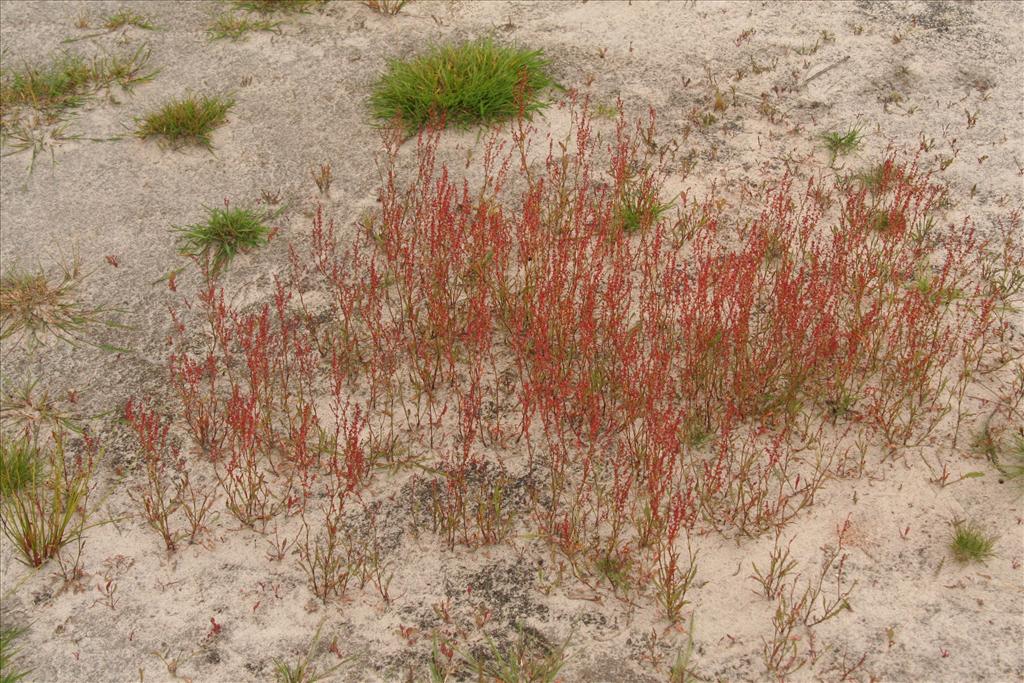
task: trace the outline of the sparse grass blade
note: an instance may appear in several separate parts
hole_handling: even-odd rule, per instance
[[[0,111],[6,111],[9,107],[22,105],[41,110],[75,107],[81,105],[83,93],[93,81],[96,75],[84,58],[76,54],[68,53],[60,56],[43,66],[26,66],[12,73],[4,73],[0,85],[0,100],[3,104]]]
[[[199,96],[189,95],[171,101],[142,118],[136,133],[140,138],[147,139],[156,137],[165,140],[173,147],[179,147],[189,143],[201,145],[208,148],[212,146],[210,133],[225,122],[228,113],[235,103],[234,98],[219,96]]]
[[[234,41],[238,41],[253,31],[278,32],[280,22],[264,19],[255,19],[227,14],[218,17],[207,30],[210,40],[228,39]]]
[[[122,8],[116,12],[106,16],[104,19],[103,27],[111,31],[117,30],[127,26],[131,26],[145,30],[153,30],[157,27],[145,16],[125,8]]]
[[[315,6],[323,4],[324,0],[235,0],[235,5],[238,9],[265,14],[277,12],[284,13],[305,12]]]
[[[140,46],[137,50],[129,55],[111,55],[96,61],[104,78],[103,85],[108,86],[114,82],[127,92],[131,92],[135,86],[152,80],[159,70],[147,70],[146,67],[150,59],[151,53],[148,46]]]
[[[549,62],[540,50],[529,50],[500,46],[487,39],[469,43],[436,47],[427,53],[410,61],[391,61],[387,72],[378,82],[370,99],[370,105],[374,118],[384,123],[397,122],[411,135],[427,124],[443,121],[448,125],[465,126],[480,123],[486,124],[516,116],[521,112],[528,114],[548,106],[537,97],[545,88],[557,86],[548,73]]]

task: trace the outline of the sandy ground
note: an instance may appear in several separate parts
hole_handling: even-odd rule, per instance
[[[41,60],[67,47],[93,55],[149,44],[158,77],[132,92],[95,97],[72,118],[70,132],[97,139],[125,134],[139,115],[181,92],[234,93],[238,103],[213,139],[213,150],[172,151],[127,136],[114,142],[63,141],[44,151],[30,174],[28,154],[6,155],[0,163],[0,259],[4,267],[53,263],[76,251],[89,271],[85,299],[117,309],[114,319],[128,328],[98,332],[102,341],[130,348],[129,354],[52,344],[39,354],[3,353],[5,383],[36,377],[55,396],[77,391],[77,415],[108,414],[130,398],[164,392],[167,306],[178,300],[161,279],[182,263],[169,228],[202,219],[202,206],[256,202],[263,191],[279,193],[288,207],[278,220],[282,232],[268,249],[235,262],[227,282],[257,298],[286,266],[287,242],[305,237],[317,201],[347,230],[375,200],[379,138],[368,117],[364,99],[389,59],[412,56],[430,42],[487,36],[545,50],[557,79],[610,106],[620,97],[631,115],[656,108],[662,137],[676,138],[697,166],[671,175],[668,190],[702,194],[714,184],[742,209],[742,187],[758,183],[766,170],[809,176],[829,168],[819,132],[857,126],[866,134],[863,148],[837,165],[857,169],[892,146],[913,152],[932,139],[921,159],[932,166],[953,158],[940,175],[954,200],[943,219],[953,224],[970,214],[982,232],[1024,200],[1024,5],[1010,2],[787,3],[591,2],[413,2],[395,17],[379,16],[357,2],[331,2],[314,12],[286,17],[279,34],[254,34],[242,42],[209,41],[205,31],[221,2],[124,2],[151,17],[160,30],[127,29],[65,45],[61,41],[94,32],[74,27],[78,16],[99,17],[122,2],[6,2],[0,3],[0,45],[6,63]],[[649,601],[622,602],[608,589],[552,579],[549,552],[526,536],[489,550],[447,552],[427,533],[415,538],[398,515],[381,526],[396,597],[388,607],[369,586],[328,607],[317,604],[295,562],[267,560],[268,537],[241,529],[222,513],[205,543],[168,556],[124,493],[134,455],[125,431],[102,418],[94,420],[107,446],[95,499],[108,523],[89,530],[84,551],[84,591],[64,590],[52,564],[34,572],[16,562],[9,541],[0,542],[4,623],[28,626],[22,661],[39,681],[270,680],[274,657],[296,659],[323,624],[315,662],[341,680],[426,680],[432,632],[452,627],[475,633],[474,617],[488,610],[506,639],[520,622],[554,645],[568,640],[563,681],[664,681],[679,650],[693,637],[692,672],[703,680],[762,680],[762,639],[770,634],[773,604],[754,593],[750,562],[765,563],[775,539],[727,540],[713,535],[697,538],[701,561],[686,627],[668,628]],[[847,565],[850,609],[818,626],[800,649],[812,657],[792,680],[837,680],[860,661],[849,677],[859,680],[1024,680],[1024,510],[1019,486],[998,483],[998,473],[979,456],[945,441],[888,458],[874,452],[869,476],[829,483],[811,508],[783,532],[801,566],[812,570],[847,518],[853,541]],[[960,565],[950,555],[951,520],[971,517],[999,535],[995,556],[984,564]],[[710,127],[693,129],[690,111],[707,109],[716,87],[729,94],[730,105]],[[478,139],[470,132],[447,135],[444,153],[460,160]],[[330,162],[335,180],[327,199],[315,190],[309,169]],[[944,463],[953,476],[984,470],[985,476],[942,487],[928,481]],[[117,601],[111,609],[96,588],[113,577]],[[762,93],[772,93],[775,122],[758,112]],[[395,501],[414,495],[399,477],[392,486]],[[295,520],[281,519],[281,536],[296,533]],[[450,600],[453,626],[440,615]],[[559,125],[555,112],[537,126]]]

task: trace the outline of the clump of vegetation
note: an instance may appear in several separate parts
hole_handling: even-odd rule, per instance
[[[981,526],[973,522],[961,521],[954,521],[954,536],[951,544],[951,548],[956,558],[961,562],[982,561],[992,556],[996,538],[988,534]]]
[[[303,658],[292,664],[280,659],[274,658],[274,678],[277,683],[314,683],[325,680],[339,668],[339,664],[325,671],[320,671],[312,664],[320,641],[321,624],[318,628]]]
[[[363,4],[372,10],[378,13],[391,16],[397,15],[406,4],[408,4],[408,0],[363,0]]]
[[[1019,480],[1024,484],[1024,425],[1007,434],[1002,430],[993,429],[991,416],[973,439],[972,446],[974,450],[987,457],[1006,480]]]
[[[3,433],[0,437],[0,496],[5,498],[15,494],[32,481],[36,476],[40,459],[39,450],[27,434],[15,439]]]
[[[170,101],[141,120],[136,134],[141,138],[146,139],[154,137],[162,138],[175,147],[190,143],[211,148],[210,134],[226,120],[227,114],[235,102],[233,98],[221,96],[199,96],[190,95]]]
[[[853,178],[860,186],[871,194],[876,196],[882,194],[888,179],[888,167],[883,163],[873,165],[862,171],[854,175]]]
[[[121,9],[114,13],[105,17],[103,27],[111,31],[130,26],[146,30],[154,30],[156,27],[148,18],[143,15],[127,9]]]
[[[1010,438],[1011,442],[1001,455],[996,464],[1001,473],[1008,479],[1024,481],[1024,433],[1015,433]]]
[[[593,115],[595,118],[613,121],[618,117],[619,111],[615,105],[611,105],[599,102],[593,107]]]
[[[78,298],[78,289],[86,278],[76,257],[70,264],[60,264],[61,273],[56,278],[49,276],[41,270],[25,271],[15,268],[0,276],[0,340],[28,336],[31,343],[36,344],[48,336],[53,336],[72,344],[85,341],[83,334],[95,324],[112,324],[99,319],[106,309],[84,305]]]
[[[525,681],[544,683],[554,683],[565,663],[565,651],[569,640],[556,647],[549,646],[540,635],[529,631],[519,626],[517,639],[506,648],[501,648],[488,637],[487,642],[489,652],[486,657],[479,658],[471,654],[463,654],[462,658],[470,665],[481,680],[487,679],[510,683]]]
[[[40,67],[28,66],[14,73],[4,73],[0,88],[0,97],[3,101],[5,110],[10,106],[26,105],[42,110],[75,107],[81,105],[83,92],[95,81],[97,74],[81,56],[73,54],[65,54]]]
[[[648,228],[656,223],[673,206],[672,202],[662,203],[659,199],[657,189],[648,183],[634,183],[626,184],[619,205],[618,219],[622,230],[628,233],[632,233]]]
[[[0,629],[0,683],[16,683],[26,677],[30,671],[16,669],[14,663],[18,651],[13,645],[13,641],[25,634],[25,629],[6,626]]]
[[[265,14],[276,12],[288,13],[301,12],[307,11],[314,6],[322,4],[325,0],[235,0],[235,6],[243,10]]]
[[[834,131],[823,134],[822,137],[826,148],[834,158],[839,155],[846,155],[856,150],[859,146],[863,138],[858,128],[852,128],[843,133]]]
[[[227,14],[219,16],[207,30],[211,40],[228,39],[235,41],[239,40],[253,31],[277,32],[281,22],[264,19],[254,19]]]
[[[13,71],[0,67],[0,122],[7,123],[13,111],[19,108],[28,107],[48,114],[53,119],[63,110],[80,107],[89,95],[116,84],[129,91],[137,84],[151,80],[157,72],[146,68],[150,57],[150,50],[144,46],[129,54],[100,57],[89,60],[75,53],[65,53],[41,66],[26,65]]]
[[[37,391],[38,381],[34,380],[12,386],[5,387],[0,394],[0,426],[10,433],[26,435],[37,441],[42,434],[60,430],[83,431],[64,409],[61,403],[44,390]],[[37,456],[36,463],[41,460]]]
[[[537,97],[542,90],[556,85],[548,73],[549,62],[540,50],[529,50],[500,46],[487,39],[469,43],[436,47],[426,54],[409,61],[391,61],[387,72],[378,82],[370,99],[370,105],[374,118],[387,122],[396,122],[412,134],[425,125],[442,121],[448,125],[465,126],[480,123],[486,124],[515,116],[520,113],[532,113],[548,105]]]
[[[86,506],[96,459],[95,449],[79,457],[72,457],[65,451],[63,434],[59,432],[54,434],[52,445],[44,449],[37,445],[41,461],[38,471],[16,491],[0,500],[0,519],[3,531],[18,553],[20,562],[32,567],[40,567],[49,559],[55,557],[63,547],[79,539],[86,528]],[[95,441],[87,439],[87,447],[95,447]]]
[[[202,259],[212,275],[219,274],[237,254],[246,252],[267,245],[271,228],[265,223],[271,216],[248,208],[232,207],[226,204],[223,208],[207,208],[208,216],[205,222],[176,228],[181,242],[181,253]]]

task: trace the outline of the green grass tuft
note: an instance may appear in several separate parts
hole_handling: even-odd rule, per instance
[[[137,135],[144,139],[155,137],[162,138],[176,148],[189,142],[211,148],[210,134],[226,120],[227,113],[234,106],[234,101],[231,97],[211,96],[198,97],[190,95],[169,102],[159,109],[145,116],[140,122]]]
[[[465,126],[480,123],[485,124],[542,109],[548,104],[537,99],[539,91],[556,85],[547,72],[549,63],[540,50],[533,51],[500,46],[487,39],[470,43],[440,46],[411,61],[391,61],[387,72],[378,82],[370,99],[370,105],[374,118],[384,122],[398,122],[411,135],[425,125],[442,120],[448,125]]]
[[[20,628],[3,626],[0,630],[0,683],[17,683],[26,677],[30,671],[15,669],[14,660],[19,652],[13,645],[13,641],[23,635],[27,630]]]
[[[7,497],[18,492],[26,485],[32,482],[37,477],[40,460],[39,449],[26,434],[18,438],[13,438],[5,434],[0,434],[0,496]]]
[[[0,526],[18,554],[17,559],[28,566],[37,568],[58,554],[63,547],[81,538],[82,533],[87,527],[86,502],[89,494],[96,461],[91,453],[87,458],[73,457],[64,450],[64,434],[54,433],[52,446],[44,453],[40,450],[40,462],[38,472],[15,493],[0,498]]]
[[[822,135],[822,138],[828,151],[832,154],[833,158],[839,155],[846,155],[856,150],[859,146],[863,138],[858,128],[852,128],[844,133],[836,132],[829,132]]]
[[[207,30],[211,40],[226,39],[237,41],[244,37],[250,32],[254,31],[277,32],[281,22],[264,19],[253,19],[231,15],[220,15]]]
[[[951,548],[956,558],[961,562],[976,561],[982,561],[992,556],[995,542],[995,538],[987,534],[980,526],[972,522],[954,521],[954,537],[951,543]]]
[[[648,228],[657,223],[664,214],[674,206],[673,202],[663,203],[659,201],[657,188],[647,187],[640,183],[628,183],[625,188],[618,209],[618,220],[622,230],[627,233],[637,232]]]
[[[182,227],[176,227],[181,243],[181,252],[186,255],[203,258],[211,274],[216,275],[238,254],[266,245],[269,239],[270,227],[265,224],[272,216],[246,208],[226,207],[207,209],[209,215],[205,222]]]

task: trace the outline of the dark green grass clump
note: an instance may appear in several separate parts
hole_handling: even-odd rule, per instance
[[[169,102],[159,109],[145,116],[140,122],[137,135],[144,139],[155,137],[163,138],[173,146],[177,147],[187,143],[199,144],[209,148],[211,144],[209,137],[212,131],[224,123],[228,112],[234,104],[234,100],[228,97],[212,96],[197,97],[190,95]]]
[[[387,72],[378,82],[369,102],[373,115],[377,120],[399,123],[411,135],[425,125],[443,120],[448,125],[463,126],[492,122],[539,110],[548,105],[538,99],[538,93],[548,87],[557,86],[547,72],[549,63],[540,50],[526,50],[496,45],[489,39],[470,43],[440,46],[411,61],[392,61]]]
[[[250,209],[226,206],[222,208],[207,209],[209,213],[206,221],[187,226],[176,228],[181,242],[181,252],[186,255],[200,258],[213,276],[219,274],[237,254],[252,250],[267,244],[269,238],[270,228],[265,222],[272,217]]]

